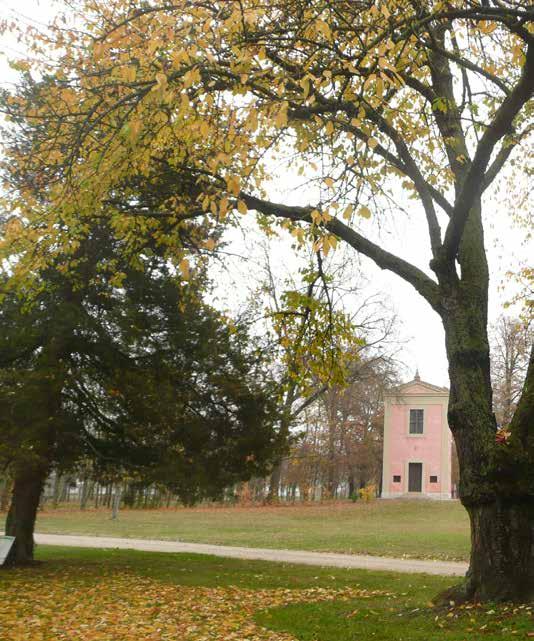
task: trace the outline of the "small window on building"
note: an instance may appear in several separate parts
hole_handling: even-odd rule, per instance
[[[423,434],[424,410],[422,409],[410,409],[410,415],[409,434]]]
[[[437,483],[438,481],[438,477],[433,475],[431,476],[430,477],[430,483]]]
[[[394,475],[393,478],[393,482],[396,483],[400,483],[401,481],[401,476],[399,475]]]

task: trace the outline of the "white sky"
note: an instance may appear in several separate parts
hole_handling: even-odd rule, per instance
[[[422,298],[406,283],[392,274],[378,269],[365,257],[360,264],[369,283],[368,292],[381,292],[391,308],[395,310],[401,323],[400,334],[406,341],[401,357],[407,365],[406,377],[410,378],[418,367],[422,378],[437,385],[448,385],[447,365],[445,355],[443,330],[439,318]],[[513,228],[504,203],[497,200],[490,201],[486,205],[485,210],[491,213],[491,225],[486,225],[486,241],[491,273],[490,306],[490,320],[495,319],[503,310],[503,303],[511,298],[513,285],[506,278],[506,272],[514,269],[532,253],[532,243],[528,246],[523,243],[525,230]],[[380,242],[384,247],[408,260],[428,272],[428,244],[426,228],[421,215],[414,212],[410,219],[396,219],[393,225],[385,224],[383,229],[390,228],[388,234],[382,232]],[[51,0],[0,0],[0,19],[17,20],[24,16],[29,21],[47,22],[55,13],[54,4]],[[4,88],[17,77],[7,63],[6,56],[12,58],[22,53],[19,45],[11,39],[4,37],[0,50],[3,54],[0,58],[0,82]],[[279,253],[279,259],[286,267],[295,263],[286,243],[281,242],[274,247]],[[228,248],[240,254],[247,253],[239,232],[235,231],[231,234],[232,245]],[[231,280],[226,279],[226,286],[220,289],[221,304],[232,304]],[[290,202],[292,196],[291,191],[282,182],[278,186],[278,193]],[[255,268],[249,261],[237,269],[241,275]],[[355,281],[360,279],[355,273]]]

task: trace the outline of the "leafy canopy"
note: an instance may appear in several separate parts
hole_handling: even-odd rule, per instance
[[[4,245],[17,242],[25,225],[27,243],[39,242],[43,256],[68,243],[59,221],[68,223],[69,236],[85,233],[79,213],[98,212],[108,218],[115,234],[136,246],[140,238],[149,236],[176,253],[177,237],[162,230],[162,217],[175,228],[193,215],[214,223],[251,210],[280,217],[300,241],[310,231],[316,247],[328,252],[341,237],[382,266],[404,277],[429,299],[434,293],[430,280],[410,265],[384,251],[357,233],[358,221],[388,207],[399,209],[399,184],[408,198],[417,198],[425,211],[435,265],[456,254],[469,211],[530,131],[528,99],[532,90],[533,41],[532,8],[522,2],[504,2],[405,0],[332,2],[241,0],[207,3],[197,0],[178,0],[170,5],[155,3],[135,4],[114,0],[105,4],[89,1],[75,4],[44,34],[31,28],[26,34],[33,60],[17,62],[25,78],[17,93],[4,96],[4,107],[15,124],[4,167],[12,208],[19,213],[8,227]],[[316,185],[317,205],[291,208],[263,199],[272,161],[289,154]],[[152,209],[138,207],[135,183],[139,180],[152,182],[171,172],[175,187]],[[448,226],[442,239],[441,226],[444,216]]]

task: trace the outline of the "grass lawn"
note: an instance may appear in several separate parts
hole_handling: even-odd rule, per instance
[[[123,510],[116,521],[111,520],[109,510],[72,511],[67,508],[47,511],[39,514],[36,528],[38,532],[178,540],[190,542],[257,547],[355,553],[401,557],[434,558],[449,560],[466,560],[469,552],[469,527],[467,514],[459,502],[405,501],[388,501],[369,503],[338,503],[304,506],[257,507],[224,507],[158,510]]]
[[[46,562],[33,568],[0,571],[0,640],[6,641],[240,641],[493,641],[534,636],[533,607],[494,606],[436,609],[429,602],[432,596],[450,584],[450,578],[345,570],[336,570],[262,562],[243,561],[196,555],[166,554],[111,550],[87,550],[41,546],[37,557]]]

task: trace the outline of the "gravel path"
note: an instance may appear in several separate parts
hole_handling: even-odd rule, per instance
[[[401,559],[363,555],[253,548],[215,545],[172,541],[69,535],[36,534],[35,539],[38,544],[93,548],[117,548],[159,552],[204,554],[231,558],[269,561],[310,565],[326,567],[334,567],[412,573],[423,573],[437,575],[462,576],[467,570],[467,563],[433,560]]]

